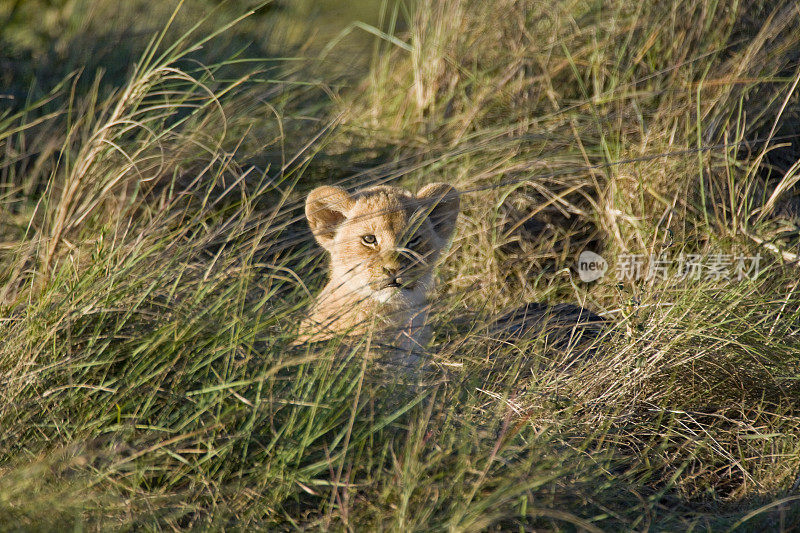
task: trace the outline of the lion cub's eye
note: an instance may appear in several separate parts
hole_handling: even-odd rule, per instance
[[[415,247],[420,244],[422,240],[420,236],[415,236],[415,237],[408,241],[407,246],[410,247]]]
[[[371,234],[369,234],[361,236],[362,243],[366,245],[371,246],[375,245],[377,241],[375,236]]]

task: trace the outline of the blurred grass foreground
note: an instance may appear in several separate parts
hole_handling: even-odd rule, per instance
[[[800,251],[800,9],[794,0],[538,1],[529,0],[295,1],[1,0],[0,13],[0,530],[77,530],[276,529],[506,531],[787,531],[800,529],[800,303],[798,255]],[[435,379],[412,388],[373,367],[361,346],[292,346],[300,318],[324,279],[324,257],[307,230],[302,210],[305,194],[317,185],[399,184],[414,189],[433,181],[451,182],[464,192],[457,234],[441,265],[433,315]],[[580,303],[611,321],[591,360],[564,366],[570,354],[534,335],[498,343],[487,328],[494,316],[530,301]],[[641,257],[645,268],[662,258],[760,258],[748,275],[618,275],[621,257]],[[581,282],[575,260],[584,250],[598,253],[611,265],[604,278]]]

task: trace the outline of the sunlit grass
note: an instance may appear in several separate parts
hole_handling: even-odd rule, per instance
[[[364,71],[342,73],[335,42],[316,60],[286,53],[281,59],[203,56],[219,36],[251,23],[249,18],[204,19],[193,33],[164,23],[123,78],[69,77],[45,96],[0,114],[0,280],[0,379],[2,387],[0,454],[0,520],[10,528],[153,529],[223,528],[397,530],[665,530],[790,529],[798,524],[800,317],[791,210],[797,176],[796,151],[798,16],[791,3],[733,6],[704,1],[664,3],[496,2],[427,2],[380,5],[377,26],[351,25],[339,37],[362,31],[376,38]],[[317,184],[416,186],[444,180],[464,190],[459,228],[440,269],[433,316],[432,369],[417,381],[374,357],[371,338],[292,347],[304,310],[324,281],[324,259],[302,220],[304,194]],[[507,343],[491,330],[493,318],[528,301],[581,303],[610,320],[589,359],[535,334]],[[622,254],[660,255],[761,255],[760,276],[741,280],[614,279],[614,264]],[[612,263],[608,276],[592,284],[580,282],[574,263],[581,250],[597,251]]]

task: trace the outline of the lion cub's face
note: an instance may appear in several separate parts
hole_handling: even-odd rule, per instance
[[[432,269],[453,232],[460,205],[458,191],[449,185],[436,183],[426,186],[415,195],[401,188],[385,186],[372,187],[350,194],[340,187],[323,186],[312,191],[307,199],[306,214],[310,227],[318,242],[331,254],[331,283],[333,290],[342,290],[384,303],[403,306],[424,304],[426,293],[432,283]]]

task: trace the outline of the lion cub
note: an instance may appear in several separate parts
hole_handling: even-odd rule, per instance
[[[430,335],[426,324],[427,294],[433,286],[433,269],[454,231],[460,207],[459,192],[452,186],[440,182],[423,187],[416,195],[401,188],[390,186],[375,186],[350,194],[340,187],[322,186],[312,191],[307,198],[305,211],[310,228],[316,239],[330,254],[330,280],[318,296],[306,319],[302,321],[297,343],[324,340],[339,334],[362,335],[374,325],[379,333],[372,342],[406,351],[424,350]]]

